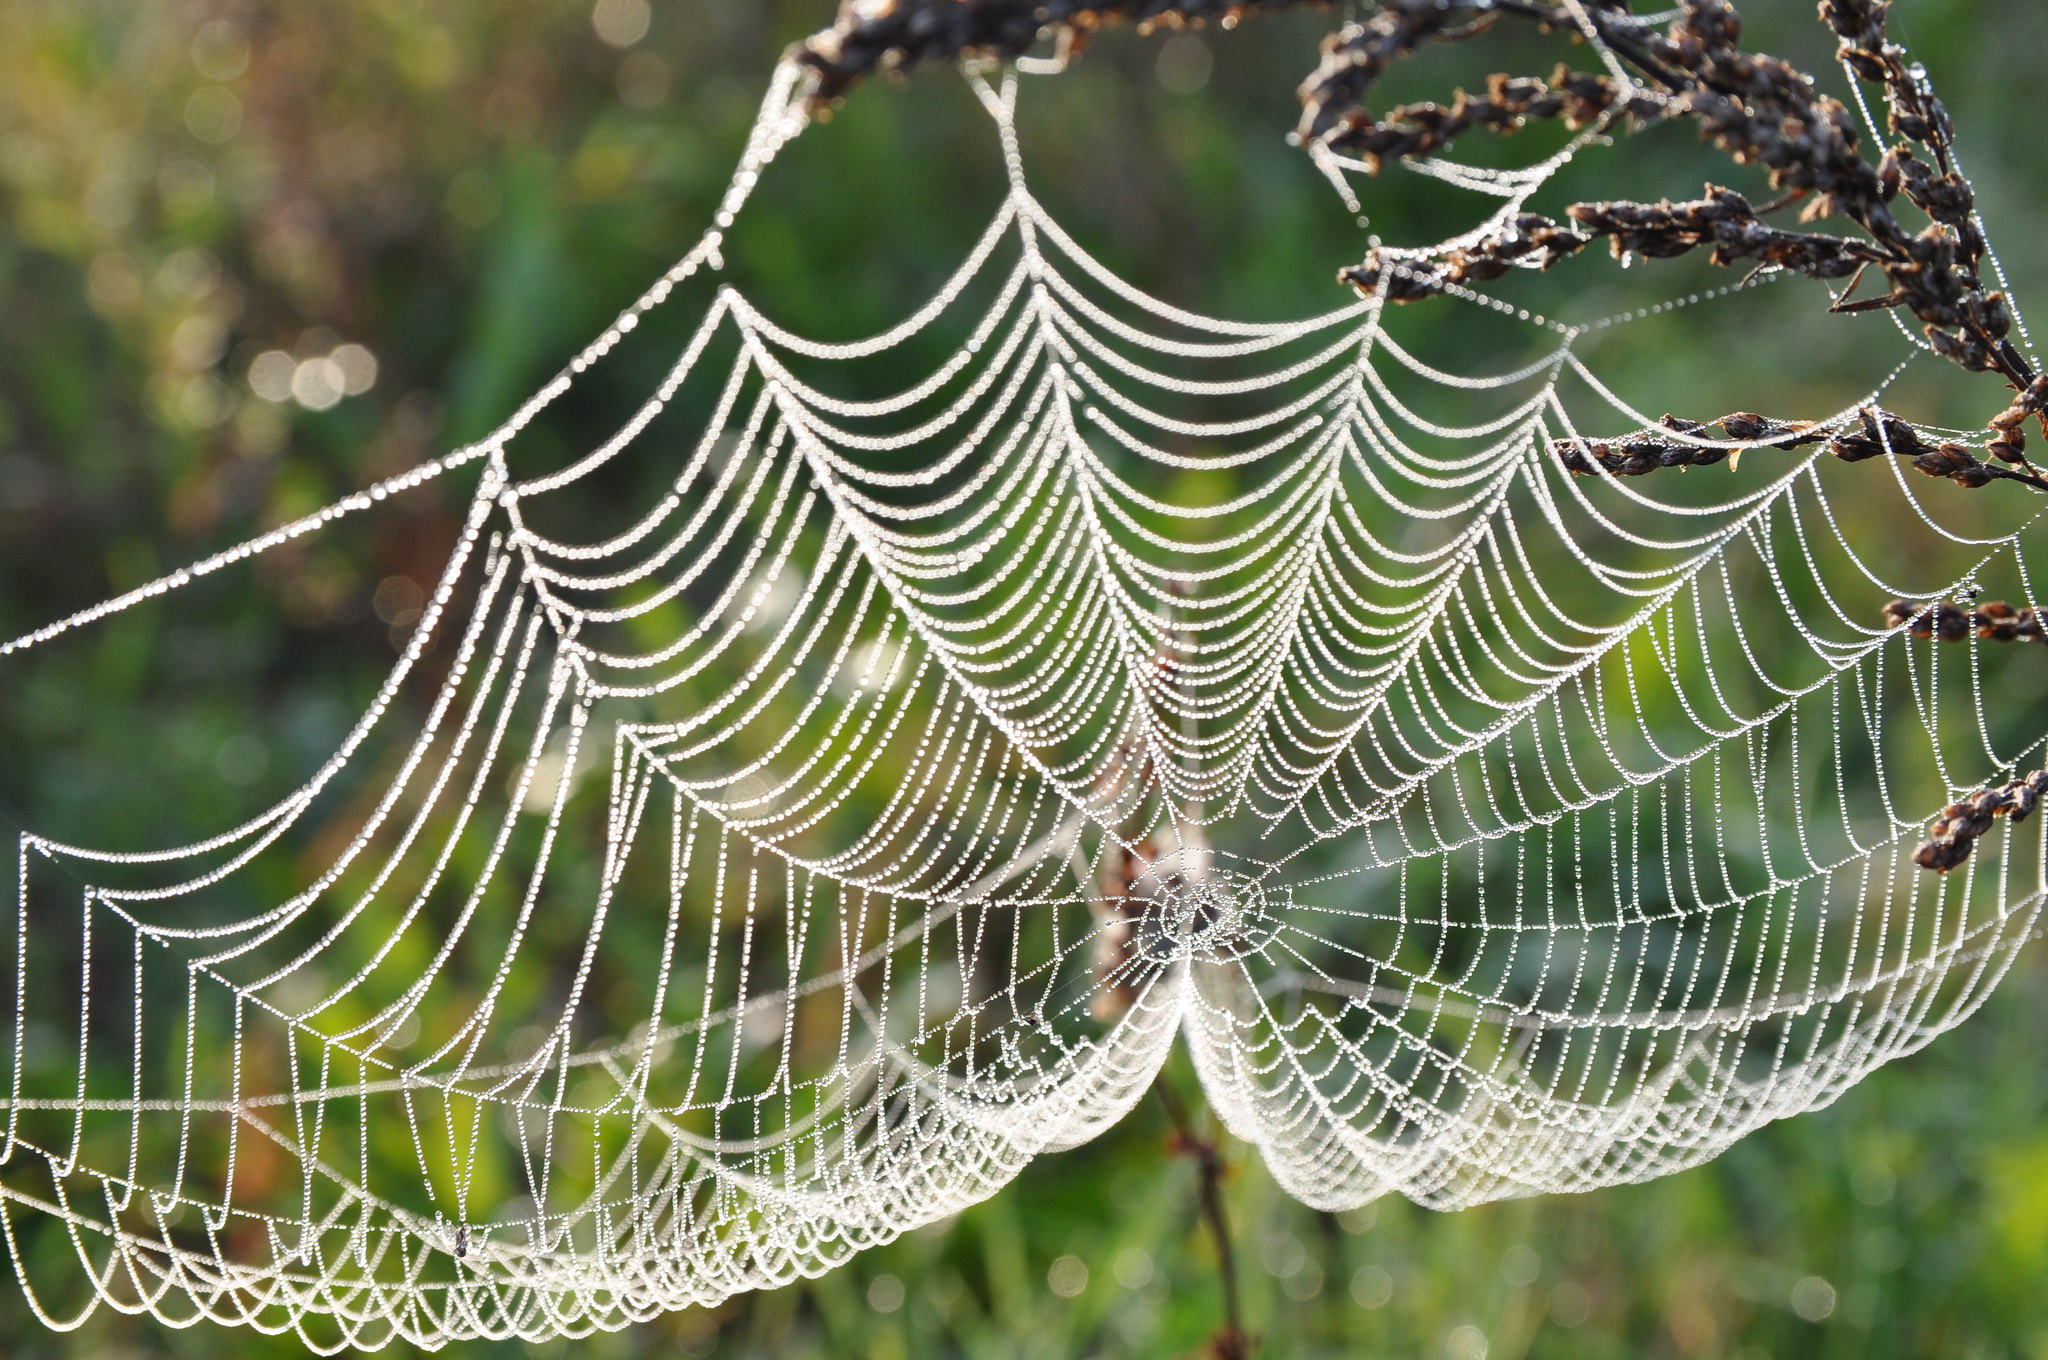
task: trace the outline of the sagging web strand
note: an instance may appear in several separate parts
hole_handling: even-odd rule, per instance
[[[1702,1162],[1763,1122],[1814,1107],[1967,1016],[2036,926],[2041,839],[2003,825],[1962,871],[1940,878],[1909,862],[1927,816],[2040,746],[1993,698],[2007,654],[1887,630],[1877,602],[1985,584],[2033,605],[2027,527],[1947,526],[1955,506],[1887,474],[1759,451],[1722,498],[1566,475],[1548,451],[1579,419],[1648,426],[1584,353],[1646,312],[1572,325],[1463,293],[1471,324],[1512,324],[1534,358],[1486,377],[1432,367],[1372,300],[1277,325],[1201,318],[1131,288],[1072,241],[1026,188],[1013,122],[1016,84],[980,85],[1011,170],[1010,192],[960,271],[901,326],[857,344],[810,342],[723,289],[655,395],[601,447],[549,476],[514,478],[510,441],[716,252],[749,189],[800,125],[793,68],[780,74],[714,232],[504,427],[472,447],[3,649],[23,651],[462,465],[483,465],[459,543],[384,688],[330,760],[265,814],[199,844],[140,854],[23,837],[0,1227],[43,1319],[69,1327],[98,1307],[296,1331],[316,1348],[580,1334],[794,1280],[993,1194],[1034,1156],[1090,1140],[1132,1107],[1181,1035],[1220,1116],[1303,1201],[1337,1210],[1395,1191],[1437,1208],[1643,1179]],[[670,492],[619,533],[568,542],[546,511],[627,452],[680,459]],[[834,373],[900,373],[927,333],[967,330],[948,361],[892,397],[835,395]],[[1531,173],[1425,166],[1517,209],[1569,155]],[[715,392],[710,419],[679,438],[658,422],[686,389]]]

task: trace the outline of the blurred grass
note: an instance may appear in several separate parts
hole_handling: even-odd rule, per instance
[[[585,4],[535,0],[465,10],[390,3],[166,3],[0,6],[0,633],[10,636],[311,508],[488,429],[703,229],[780,47],[826,17],[821,0],[666,5],[626,50],[601,40]],[[1270,1356],[1444,1356],[1479,1332],[1489,1357],[2048,1357],[2047,975],[2037,946],[1982,1016],[1926,1053],[1881,1072],[1830,1110],[1769,1128],[1709,1167],[1647,1185],[1435,1216],[1392,1201],[1337,1221],[1292,1204],[1239,1148],[1229,1194],[1252,1326]],[[86,819],[153,842],[219,826],[269,770],[300,768],[333,741],[391,658],[404,581],[428,581],[453,532],[460,487],[414,497],[376,525],[333,533],[0,669],[0,814],[46,828]],[[471,1354],[973,1357],[1165,1356],[1197,1351],[1218,1318],[1214,1261],[1194,1219],[1194,1167],[1169,1153],[1164,1121],[1150,1104],[1094,1146],[1040,1161],[989,1204],[865,1255],[827,1278],[570,1345],[463,1348]],[[1186,306],[1266,318],[1335,305],[1332,271],[1361,252],[1361,232],[1280,134],[1324,16],[1305,15],[1200,37],[1105,39],[1070,76],[1033,86],[1025,117],[1037,186],[1064,221],[1127,277]],[[859,334],[896,319],[952,267],[1002,190],[985,123],[955,77],[937,71],[905,88],[874,84],[788,154],[734,237],[732,274],[784,324],[826,337]],[[2024,301],[2040,281],[2047,16],[2030,0],[1907,0],[1896,21],[1957,111],[1982,203]],[[286,1355],[297,1345],[211,1329],[175,1332],[102,1314],[71,1337],[45,1333],[1,1290],[7,1355]],[[267,350],[312,357],[345,342],[376,356],[375,385],[320,410],[252,390],[250,367]],[[1696,340],[1675,318],[1613,364],[1625,380],[1664,376]],[[1788,286],[1758,304],[1793,347],[1846,347]],[[1712,163],[1661,143],[1638,157],[1685,194]],[[1774,396],[1839,403],[1823,381],[1778,365]],[[1434,209],[1392,201],[1374,224],[1391,235],[1428,229]],[[1805,4],[1751,5],[1762,25],[1804,34]],[[607,431],[603,392],[572,411],[572,439]],[[1717,355],[1760,381],[1770,355]]]

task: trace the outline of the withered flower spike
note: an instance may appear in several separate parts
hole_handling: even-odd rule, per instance
[[[1788,450],[1823,441],[1827,436],[1810,421],[1777,421],[1754,413],[1736,412],[1721,418],[1719,424],[1730,438],[1778,449]]]
[[[1319,64],[1297,89],[1303,111],[1296,133],[1305,144],[1320,142],[1347,118],[1362,111],[1373,87],[1388,68],[1427,41],[1457,41],[1478,31],[1473,22],[1486,16],[1489,5],[1441,3],[1436,0],[1393,0],[1366,20],[1349,24],[1323,41]]]
[[[1584,247],[1592,238],[1536,214],[1519,214],[1494,233],[1463,248],[1424,258],[1376,248],[1362,264],[1340,271],[1338,278],[1367,297],[1381,295],[1389,302],[1404,303],[1437,296],[1458,287],[1499,278],[1515,267],[1546,270]]]
[[[1919,606],[1897,598],[1887,603],[1883,610],[1886,626],[1895,629],[1904,628],[1912,637],[1941,641],[1960,641],[1973,635],[1987,641],[2048,643],[2048,633],[2038,612],[2032,606],[2016,607],[2002,600],[1977,603],[1938,601]]]
[[[1361,104],[1328,121],[1314,139],[1323,149],[1355,157],[1375,175],[1387,161],[1401,161],[1436,154],[1474,127],[1509,135],[1532,122],[1558,120],[1576,131],[1617,109],[1638,126],[1661,116],[1665,101],[1637,87],[1627,87],[1609,75],[1580,73],[1560,65],[1547,81],[1531,77],[1490,76],[1483,94],[1459,90],[1449,106],[1428,102],[1399,105],[1378,119]]]
[[[1849,463],[1887,455],[1905,458],[1916,471],[1973,489],[1997,480],[2017,481],[2048,492],[2048,480],[2031,470],[1982,461],[1965,445],[1949,442],[1930,445],[1910,423],[1877,406],[1859,409],[1857,426],[1829,434],[1808,422],[1780,422],[1749,412],[1735,412],[1714,422],[1694,422],[1667,414],[1659,427],[1614,439],[1569,438],[1552,442],[1551,451],[1568,471],[1585,476],[1602,469],[1613,476],[1640,476],[1669,467],[1707,466],[1728,460],[1733,467],[1736,450],[1669,439],[1671,432],[1697,436],[1717,423],[1729,441],[1788,451],[1825,440],[1829,455]],[[1986,450],[1998,455],[1995,443]]]
[[[1644,475],[1664,468],[1712,466],[1730,460],[1741,451],[1716,444],[1686,442],[1662,437],[1671,433],[1709,439],[1712,426],[1719,425],[1727,439],[1772,449],[1789,450],[1822,441],[1827,436],[1806,422],[1782,422],[1750,412],[1735,412],[1708,423],[1666,414],[1658,427],[1614,440],[1575,438],[1552,441],[1551,450],[1566,470],[1577,475],[1592,475],[1603,469],[1608,475],[1627,477]]]
[[[1967,446],[1957,443],[1928,444],[1910,423],[1876,406],[1866,406],[1859,411],[1859,427],[1840,431],[1829,440],[1828,453],[1847,463],[1888,455],[1906,458],[1914,469],[1928,476],[1945,478],[1967,488],[1980,487],[1996,480],[2016,481],[2048,492],[2048,480],[2028,468],[2008,467],[1982,461]],[[1995,440],[1986,446],[1988,452],[2011,462]]]
[[[1929,838],[1917,848],[1913,856],[1915,864],[1941,874],[1966,863],[1977,841],[1990,830],[1996,817],[2003,815],[2015,824],[2028,819],[2048,791],[2048,770],[2041,770],[1977,792],[1946,807],[1932,825]]]
[[[1179,24],[1216,21],[1228,24],[1250,12],[1298,8],[1318,0],[892,0],[878,5],[866,0],[843,0],[834,24],[793,49],[791,55],[811,72],[810,105],[815,112],[843,97],[866,76],[879,72],[906,71],[920,63],[980,54],[1009,60],[1028,52],[1048,29],[1059,35],[1063,52],[1075,52],[1090,32],[1106,23]]]
[[[2048,374],[2036,377],[2017,394],[2007,408],[1988,423],[1996,439],[2013,438],[2023,447],[2024,437],[2021,429],[2030,417],[2040,417],[2044,431],[2048,433]]]
[[[1745,196],[1725,188],[1708,184],[1704,198],[1685,202],[1601,202],[1572,204],[1566,211],[1576,225],[1591,235],[1608,237],[1617,259],[1636,254],[1651,258],[1671,258],[1704,246],[1713,246],[1713,262],[1722,266],[1744,261],[1790,270],[1823,280],[1849,277],[1884,259],[1880,250],[1863,241],[1786,230],[1763,223]]]

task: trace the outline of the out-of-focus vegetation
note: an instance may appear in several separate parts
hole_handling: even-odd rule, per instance
[[[709,220],[777,52],[828,17],[826,1],[541,0],[473,7],[168,0],[154,5],[0,5],[0,634],[13,635],[305,511],[487,430],[689,243]],[[1228,1192],[1252,1327],[1270,1356],[2048,1357],[2048,959],[2037,946],[1982,1016],[1927,1052],[1884,1071],[1829,1110],[1770,1128],[1709,1167],[1640,1187],[1435,1216],[1393,1201],[1335,1219],[1302,1210],[1240,1154]],[[152,843],[220,826],[223,793],[305,765],[330,746],[394,653],[453,534],[464,485],[410,498],[372,526],[317,538],[0,669],[0,815],[50,829],[84,816]],[[1149,1105],[1096,1145],[1039,1162],[997,1199],[812,1282],[564,1347],[580,1355],[1160,1357],[1198,1349],[1218,1318],[1215,1263],[1195,1216],[1193,1165],[1171,1154],[1161,1113]],[[1176,302],[1237,315],[1282,316],[1335,305],[1333,271],[1363,250],[1359,228],[1281,133],[1325,16],[1306,14],[1221,34],[1106,38],[1072,74],[1033,84],[1025,118],[1038,187],[1083,239],[1127,275]],[[988,126],[954,76],[935,70],[906,88],[872,84],[776,167],[731,244],[731,274],[780,320],[810,333],[850,337],[897,319],[958,261],[1002,190]],[[2048,49],[2048,14],[2029,0],[1902,0],[1896,22],[1957,112],[1972,173],[2022,302],[2042,293],[2040,205],[2048,169],[2037,53]],[[1764,304],[1778,334],[1702,335],[1675,319],[1615,363],[1636,375],[1739,366],[1789,415],[1807,401],[1783,344],[1819,354],[1844,333],[1791,284]],[[0,1289],[8,1354],[289,1354],[295,1343],[96,1316],[79,1335],[47,1335]],[[1795,0],[1752,5],[1805,57],[1825,50]],[[567,414],[595,439],[615,412],[597,396]],[[1639,196],[1696,191],[1689,165]],[[55,1234],[28,1232],[24,1251],[63,1251]],[[1391,204],[1376,226],[1420,229]]]

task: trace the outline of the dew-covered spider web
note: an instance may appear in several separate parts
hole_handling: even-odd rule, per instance
[[[1958,793],[2032,766],[2043,734],[1997,698],[2032,651],[1888,627],[1883,605],[1981,591],[2033,605],[2034,494],[1959,496],[1886,460],[1849,467],[1810,447],[1636,481],[1568,473],[1551,443],[1655,422],[1585,356],[1676,308],[1707,337],[1760,280],[1566,321],[1462,290],[1407,311],[1365,297],[1299,322],[1243,324],[1188,313],[1126,284],[1067,235],[1031,192],[1013,124],[1019,76],[975,79],[1011,186],[981,241],[925,307],[865,342],[818,344],[782,328],[738,290],[700,286],[756,179],[804,124],[796,68],[778,75],[715,231],[497,433],[416,471],[7,647],[15,654],[448,475],[475,478],[462,535],[389,677],[329,760],[263,814],[196,844],[157,848],[21,838],[0,1225],[37,1309],[61,1327],[100,1307],[296,1331],[317,1348],[582,1333],[792,1280],[996,1193],[1028,1160],[1089,1141],[1124,1115],[1181,1042],[1220,1117],[1300,1200],[1338,1210],[1394,1192],[1438,1208],[1644,1179],[1701,1163],[1765,1122],[1814,1108],[1970,1015],[2035,930],[2043,886],[2041,823],[2000,827],[1952,874],[1911,863],[1928,821]],[[599,446],[548,473],[514,475],[520,435],[673,295],[706,309],[662,385]],[[561,508],[617,460],[654,460],[671,490],[593,534]],[[1510,214],[1600,129],[1518,173],[1420,163]],[[1526,359],[1447,372],[1412,341],[1421,326],[1467,327]],[[1833,411],[1786,412],[1840,426],[1928,357],[1901,331],[1891,361]],[[68,1266],[39,1273],[18,1247],[25,1229],[69,1235]],[[1657,401],[1699,411],[1682,355]],[[914,373],[902,357],[936,334],[952,357]],[[538,921],[581,944],[536,955]],[[700,390],[709,420],[671,419]]]

